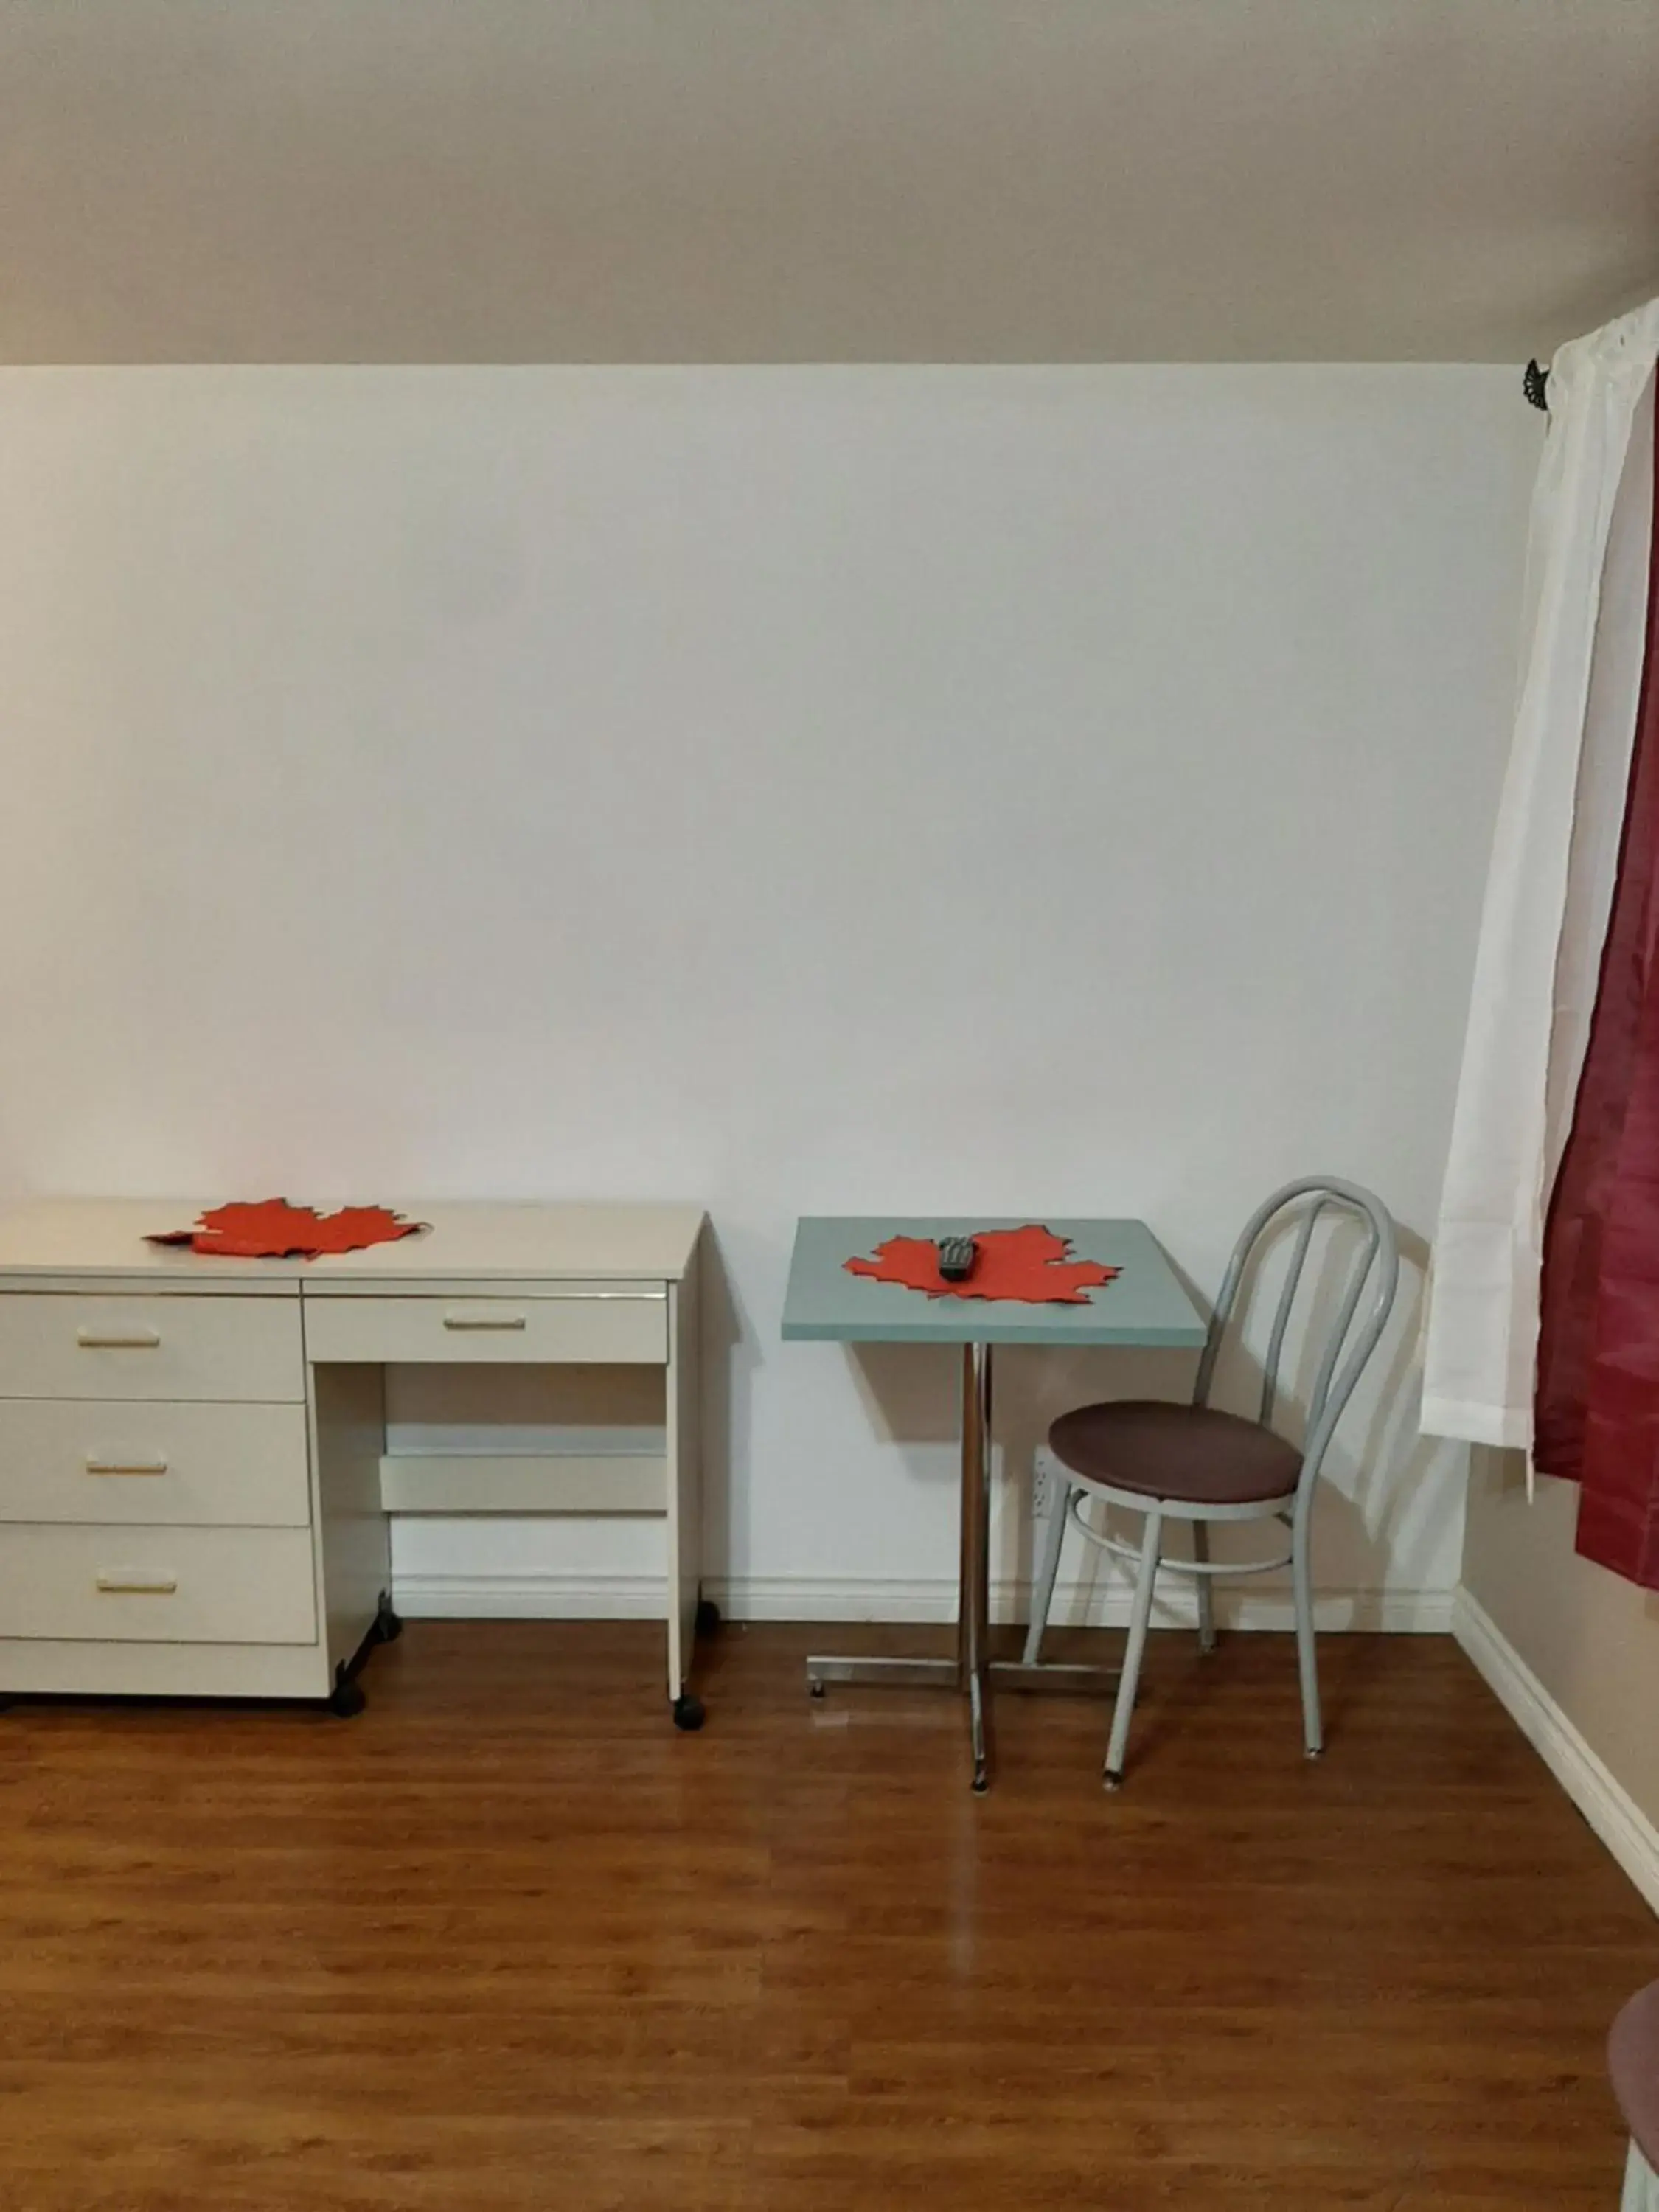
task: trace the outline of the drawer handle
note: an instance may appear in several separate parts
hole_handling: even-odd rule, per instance
[[[442,1317],[444,1328],[454,1331],[479,1330],[522,1331],[527,1327],[527,1316],[521,1314],[500,1316],[482,1314],[446,1313]]]
[[[133,1571],[118,1570],[108,1573],[100,1573],[95,1579],[95,1587],[100,1594],[171,1595],[178,1591],[177,1577],[163,1575],[146,1576]]]
[[[76,1343],[81,1348],[157,1348],[161,1341],[159,1331],[153,1328],[140,1328],[120,1330],[83,1327],[77,1330]]]
[[[85,1462],[86,1471],[90,1474],[104,1476],[148,1476],[165,1474],[168,1470],[168,1462],[163,1455],[144,1460],[126,1460],[88,1455]]]

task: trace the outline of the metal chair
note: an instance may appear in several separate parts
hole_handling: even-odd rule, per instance
[[[1608,2039],[1608,2073],[1630,2137],[1620,2212],[1659,2212],[1659,1981],[1643,1989],[1625,2005],[1615,2020]]]
[[[1332,1436],[1387,1322],[1398,1287],[1395,1227],[1381,1201],[1361,1187],[1328,1176],[1287,1183],[1252,1215],[1236,1245],[1219,1293],[1189,1405],[1139,1401],[1091,1404],[1056,1419],[1037,1458],[1037,1495],[1048,1500],[1036,1532],[1037,1563],[1024,1661],[1038,1660],[1066,1524],[1073,1520],[1090,1543],[1137,1563],[1138,1574],[1104,1770],[1105,1786],[1119,1788],[1159,1566],[1195,1579],[1200,1650],[1214,1650],[1212,1579],[1291,1566],[1306,1753],[1316,1758],[1323,1750],[1315,1641],[1310,1539],[1313,1494]],[[1273,1431],[1281,1355],[1316,1222],[1328,1206],[1357,1218],[1365,1232],[1316,1370],[1300,1449]],[[1306,1199],[1267,1344],[1259,1414],[1255,1421],[1212,1408],[1208,1401],[1217,1362],[1255,1247],[1283,1211]],[[1277,1517],[1291,1528],[1291,1549],[1280,1558],[1242,1565],[1210,1563],[1208,1530],[1213,1524]],[[1144,1516],[1139,1546],[1121,1542],[1085,1517],[1090,1499]],[[1166,1522],[1186,1522],[1192,1529],[1192,1559],[1165,1559],[1163,1549]],[[1372,1285],[1363,1318],[1355,1323],[1368,1283]]]

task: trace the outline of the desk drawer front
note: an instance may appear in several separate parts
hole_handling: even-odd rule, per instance
[[[307,1356],[314,1362],[470,1364],[484,1362],[664,1364],[667,1357],[666,1296],[660,1291],[519,1298],[305,1297]]]
[[[18,1400],[0,1406],[0,1521],[307,1527],[311,1520],[307,1417],[302,1405]]]
[[[0,1296],[0,1397],[57,1399],[304,1401],[304,1367],[298,1297],[94,1295],[11,1293]]]
[[[309,1530],[13,1525],[0,1529],[0,1638],[310,1645],[317,1640],[312,1541]]]

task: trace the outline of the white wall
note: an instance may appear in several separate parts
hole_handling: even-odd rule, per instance
[[[1437,1195],[1511,681],[1525,503],[1539,434],[1509,368],[872,370],[125,370],[0,374],[0,1181],[9,1191],[700,1196],[712,1210],[730,1283],[729,1483],[713,1500],[713,1550],[751,1609],[942,1611],[954,1572],[953,1378],[948,1353],[851,1357],[775,1338],[793,1215],[804,1210],[1141,1212],[1198,1283],[1212,1285],[1238,1218],[1279,1177],[1322,1165],[1372,1182],[1420,1237]],[[1416,1437],[1411,1312],[1403,1312],[1381,1395],[1357,1411],[1321,1528],[1322,1586],[1388,1594],[1387,1619],[1441,1621],[1460,1554],[1459,1462]],[[434,1524],[398,1532],[404,1579],[507,1571],[521,1602],[557,1601],[542,1575],[648,1568],[642,1531]],[[1008,1360],[1002,1424],[1012,1449],[1078,1390],[1135,1379],[1124,1364]],[[999,1571],[1018,1570],[1012,1516]]]

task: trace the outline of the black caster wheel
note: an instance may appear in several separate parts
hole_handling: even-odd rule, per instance
[[[686,1692],[674,1700],[672,1710],[674,1726],[682,1732],[696,1732],[702,1728],[706,1717],[706,1710],[702,1698]]]
[[[719,1606],[711,1599],[701,1598],[697,1605],[695,1625],[695,1635],[701,1639],[711,1637],[721,1626],[722,1617]]]
[[[388,1596],[382,1593],[370,1633],[374,1642],[382,1644],[393,1643],[402,1635],[404,1626],[401,1617],[396,1613]]]
[[[808,1685],[809,1695],[813,1700],[823,1700],[826,1694],[826,1685],[821,1680],[812,1680]]]
[[[327,1701],[330,1711],[338,1718],[350,1718],[359,1715],[366,1709],[366,1695],[356,1680],[341,1673]]]

